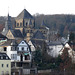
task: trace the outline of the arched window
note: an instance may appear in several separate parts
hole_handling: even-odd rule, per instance
[[[22,27],[22,23],[20,23],[20,27]]]
[[[28,25],[27,21],[26,23],[26,27]]]
[[[24,47],[22,47],[22,52],[24,49]]]

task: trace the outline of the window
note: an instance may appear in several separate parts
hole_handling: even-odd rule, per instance
[[[21,43],[24,44],[24,42]]]
[[[17,50],[19,50],[19,47],[17,47]]]
[[[20,27],[22,27],[22,23],[20,23]]]
[[[8,48],[4,47],[4,51],[6,51],[6,49]]]
[[[24,50],[24,47],[22,47],[22,50]]]
[[[8,57],[5,58],[8,59]]]
[[[30,59],[29,55],[25,55],[25,60],[30,60]]]
[[[19,23],[17,23],[17,28],[19,25]]]
[[[5,66],[8,67],[8,64]]]
[[[32,34],[32,29],[31,32]]]
[[[28,52],[28,48],[27,46],[27,50]]]
[[[26,27],[28,25],[27,21],[26,23]]]
[[[4,67],[4,64],[2,64],[2,67]]]
[[[3,57],[0,58],[3,59]]]
[[[11,59],[15,59],[16,61],[17,57],[17,54],[11,54]]]

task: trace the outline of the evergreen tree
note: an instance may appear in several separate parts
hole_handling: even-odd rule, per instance
[[[36,50],[34,54],[34,59],[35,63],[39,65],[41,63],[42,57],[41,53],[41,49],[37,46]]]

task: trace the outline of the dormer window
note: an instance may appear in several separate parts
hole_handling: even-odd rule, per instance
[[[8,59],[8,57],[5,58]]]
[[[3,57],[0,58],[3,59]]]

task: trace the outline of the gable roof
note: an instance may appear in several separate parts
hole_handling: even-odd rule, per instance
[[[6,36],[6,35],[8,32],[9,31],[4,28],[2,32],[2,34]]]
[[[0,38],[7,38],[7,37],[3,35],[0,33]]]
[[[34,46],[35,47],[39,46],[42,47],[42,45],[43,45],[45,41],[43,40],[37,40],[34,39],[30,40],[31,42]]]
[[[25,40],[21,39],[20,41],[18,40],[17,39],[18,46],[23,40],[27,45],[28,46],[30,53],[31,51],[31,49],[29,45]]]
[[[23,37],[23,36],[21,32],[19,31],[21,30],[10,30],[14,37],[24,38]]]
[[[0,60],[10,60],[10,59],[6,53],[0,53]]]
[[[7,46],[16,45],[17,47],[17,43],[16,40],[13,39],[9,40],[11,39],[8,40],[5,42],[1,44],[0,45],[1,46]]]
[[[46,43],[50,46],[54,46],[59,45],[64,45],[59,41],[53,41],[48,43]]]
[[[45,39],[44,35],[38,30],[34,33],[34,34],[32,38],[35,39]]]
[[[31,14],[25,9],[17,16],[16,20],[17,19],[28,19],[33,18]]]

